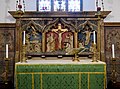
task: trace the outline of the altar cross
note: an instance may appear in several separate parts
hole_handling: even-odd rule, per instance
[[[62,29],[60,22],[58,25],[58,29],[52,29],[52,31],[58,34],[59,46],[58,45],[59,49],[61,49],[61,45],[62,37],[62,33],[64,33],[64,32],[69,30],[67,29]]]

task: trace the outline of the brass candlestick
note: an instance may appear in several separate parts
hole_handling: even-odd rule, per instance
[[[116,59],[118,58],[112,58],[112,61],[113,67],[111,75],[111,79],[113,83],[116,83],[117,78],[116,65]]]
[[[5,70],[1,76],[2,77],[5,84],[8,84],[8,78],[9,66],[9,59],[7,58],[5,58]]]
[[[76,55],[73,57],[73,61],[78,62],[80,61],[80,59],[78,55],[79,54],[80,54],[86,50],[87,49],[89,48],[72,48],[68,53],[68,54],[72,55]]]
[[[93,55],[92,62],[98,62],[97,57],[96,59],[97,53],[96,44],[93,44]]]
[[[80,61],[78,57],[78,53],[80,52],[80,48],[73,48],[67,53],[71,55],[76,55],[74,56],[72,61],[77,62],[79,62]]]
[[[27,62],[26,59],[26,48],[25,44],[23,44],[22,57],[22,62]]]
[[[73,59],[74,62],[79,62],[80,61],[78,57],[77,53],[75,53],[75,57]]]
[[[74,56],[72,61],[77,62],[79,62],[80,61],[78,57],[78,53],[80,52],[80,48],[72,48],[72,50],[70,54],[74,55],[76,56]]]

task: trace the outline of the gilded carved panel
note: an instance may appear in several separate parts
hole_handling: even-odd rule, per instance
[[[97,25],[95,24],[91,21],[85,21],[79,25],[78,28],[79,29],[78,36],[78,48],[85,48],[87,52],[90,51],[88,52],[93,52],[93,46],[94,42],[97,43],[97,38],[96,40],[97,36]],[[95,36],[94,35],[93,33],[94,33],[95,30]],[[94,38],[94,36],[95,37],[95,41]]]
[[[74,33],[68,30],[70,29],[68,27],[64,28],[64,25],[60,23],[56,24],[58,25],[57,28],[53,26],[47,33],[46,31],[46,52],[50,52],[61,51],[59,50],[66,52],[68,52],[72,47],[73,49],[74,44],[73,46],[74,40],[73,38],[74,34]]]
[[[64,18],[56,18],[46,19],[42,18],[43,20],[40,19],[36,20],[22,20],[21,22],[22,32],[25,31],[26,31],[26,43],[27,53],[40,54],[58,54],[64,53],[62,54],[68,53],[70,52],[72,48],[80,48],[79,50],[80,52],[82,48],[82,52],[93,52],[93,32],[95,31],[96,36],[95,34],[96,39],[95,40],[97,44],[97,25],[96,21],[90,20],[77,20],[79,19],[72,20]]]
[[[26,44],[27,48],[26,46],[27,50],[27,53],[31,53],[29,52],[34,53],[36,52],[37,53],[41,53],[42,51],[42,32],[41,34],[42,30],[41,31],[42,28],[43,27],[34,21],[30,21],[27,23],[23,22],[26,23],[22,26],[22,30],[25,31],[26,31]]]

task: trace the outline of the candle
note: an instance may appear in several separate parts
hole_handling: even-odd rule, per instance
[[[94,30],[93,32],[93,39],[95,45],[96,43],[95,32]]]
[[[23,45],[25,45],[25,31],[23,31]]]
[[[112,44],[112,58],[115,58],[115,55],[114,44]]]
[[[6,58],[8,58],[8,44],[6,44]]]

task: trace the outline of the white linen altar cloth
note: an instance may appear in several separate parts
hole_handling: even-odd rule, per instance
[[[75,62],[71,60],[62,60],[62,57],[61,59],[55,60],[34,60],[30,59],[32,60],[27,60],[27,62],[26,63],[22,62],[23,63],[19,62],[15,64],[105,64],[105,62],[100,61],[96,62],[92,62],[92,60],[88,59],[80,60],[79,62]]]

